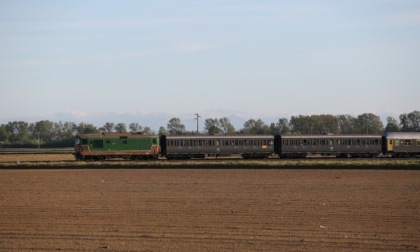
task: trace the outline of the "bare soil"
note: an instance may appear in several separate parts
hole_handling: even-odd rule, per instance
[[[225,169],[47,169],[24,170],[0,170],[0,251],[72,250],[109,251],[251,251],[259,250],[280,251],[394,250],[407,251],[420,251],[420,170],[359,170]]]

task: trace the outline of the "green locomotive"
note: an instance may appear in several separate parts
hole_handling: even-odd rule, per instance
[[[133,160],[152,159],[157,159],[160,151],[159,136],[154,134],[134,133],[103,133],[101,134],[81,134],[76,136],[74,156],[76,160],[104,160],[116,158],[120,158]]]

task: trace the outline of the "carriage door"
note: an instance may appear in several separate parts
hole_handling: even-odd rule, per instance
[[[394,141],[396,140],[392,139],[388,139],[388,144],[387,149],[389,152],[393,151]]]

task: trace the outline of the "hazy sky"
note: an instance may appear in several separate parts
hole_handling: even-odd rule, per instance
[[[366,112],[397,115],[420,109],[420,0],[370,0],[270,1],[224,0],[204,1],[190,0],[110,1],[36,1],[2,0],[0,7],[0,124],[12,120],[51,119],[56,118],[88,122],[93,118],[122,114],[139,117],[147,115],[171,117],[200,114],[205,118],[235,115],[251,118],[320,114],[360,114]]]

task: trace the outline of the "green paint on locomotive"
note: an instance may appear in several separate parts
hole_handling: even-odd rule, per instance
[[[92,137],[80,138],[81,145],[85,145],[89,146],[90,151],[100,151],[121,150],[125,151],[130,150],[150,150],[152,145],[159,145],[159,141],[158,137],[154,137],[150,136],[151,137],[121,137],[117,138],[113,137]]]
[[[138,157],[153,156],[157,157],[160,149],[159,136],[152,134],[130,133],[103,133],[101,134],[83,134],[76,136],[75,151],[75,155],[76,159],[84,159],[95,156],[102,156],[103,158],[122,157],[131,158]]]

